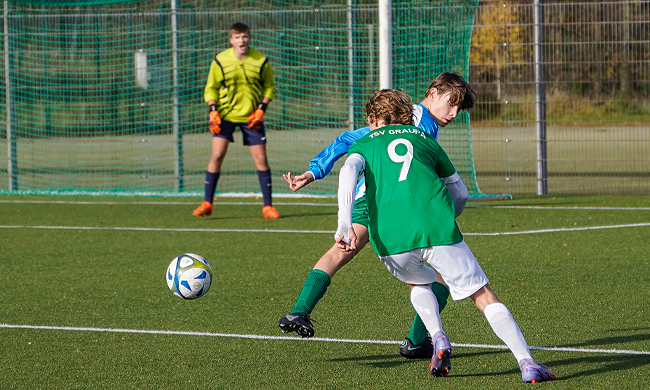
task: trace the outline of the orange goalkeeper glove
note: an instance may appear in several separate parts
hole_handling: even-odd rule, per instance
[[[215,105],[210,105],[209,122],[210,130],[212,134],[219,134],[221,130],[220,127],[221,122],[221,118],[218,111],[217,110]]]
[[[249,127],[254,130],[259,130],[264,120],[265,111],[267,104],[262,102],[255,111],[248,117]]]

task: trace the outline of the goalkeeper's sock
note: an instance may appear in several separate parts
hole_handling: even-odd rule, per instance
[[[412,343],[418,345],[424,342],[428,338],[428,333],[425,325],[419,315],[416,313],[415,317],[408,336]],[[439,312],[442,312],[446,305],[450,294],[446,286],[437,282],[431,283],[431,288],[438,302]]]
[[[318,302],[326,292],[331,280],[328,274],[321,270],[313,269],[309,274],[307,279],[304,284],[301,292],[295,304],[291,313],[301,313],[310,314]]]
[[[217,184],[220,176],[220,172],[213,173],[206,170],[206,178],[204,184],[205,196],[204,200],[212,204],[214,200],[214,196]]]
[[[263,197],[264,206],[272,206],[272,190],[271,169],[264,171],[257,171],[259,182]]]

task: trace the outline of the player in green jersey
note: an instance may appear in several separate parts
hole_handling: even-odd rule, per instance
[[[237,127],[242,131],[244,145],[248,145],[256,167],[264,204],[262,212],[265,218],[280,218],[279,214],[272,204],[272,190],[271,171],[267,160],[264,118],[265,112],[275,93],[273,72],[267,57],[250,46],[251,38],[250,28],[244,23],[238,22],[229,27],[231,48],[217,54],[211,65],[203,97],[209,108],[209,123],[212,136],[212,151],[206,171],[204,202],[192,214],[202,217],[211,215],[213,210],[213,200],[223,161],[227,152],[229,143],[234,141],[233,134]]]
[[[555,375],[532,359],[528,346],[517,324],[506,306],[500,302],[488,284],[488,280],[462,236],[455,219],[455,207],[446,184],[462,182],[444,150],[431,136],[413,125],[410,116],[410,98],[400,90],[380,90],[365,106],[371,133],[353,143],[349,150],[349,155],[340,172],[338,198],[339,207],[338,228],[335,234],[336,243],[342,251],[355,251],[356,235],[352,226],[352,213],[357,179],[362,172],[366,181],[370,241],[388,270],[411,288],[411,302],[434,340],[434,351],[430,365],[430,373],[434,376],[448,376],[451,366],[451,343],[443,330],[436,298],[429,285],[436,280],[436,269],[449,288],[453,300],[459,300],[470,297],[485,316],[496,335],[505,342],[518,361],[524,383],[534,383],[556,379]]]

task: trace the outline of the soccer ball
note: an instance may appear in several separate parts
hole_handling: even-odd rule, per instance
[[[195,299],[205,295],[211,286],[212,272],[211,268],[207,261],[201,256],[191,253],[187,253],[174,258],[167,269],[166,278],[169,289],[177,296],[184,299]]]

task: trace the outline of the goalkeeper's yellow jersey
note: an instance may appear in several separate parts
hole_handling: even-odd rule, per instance
[[[234,49],[230,48],[218,54],[211,64],[207,82],[204,93],[204,99],[207,104],[211,99],[216,102],[217,108],[222,118],[233,123],[246,123],[250,114],[254,112],[265,96],[273,100],[275,89],[273,72],[267,57],[253,48],[249,48],[248,56],[243,60],[239,60],[234,53]]]

